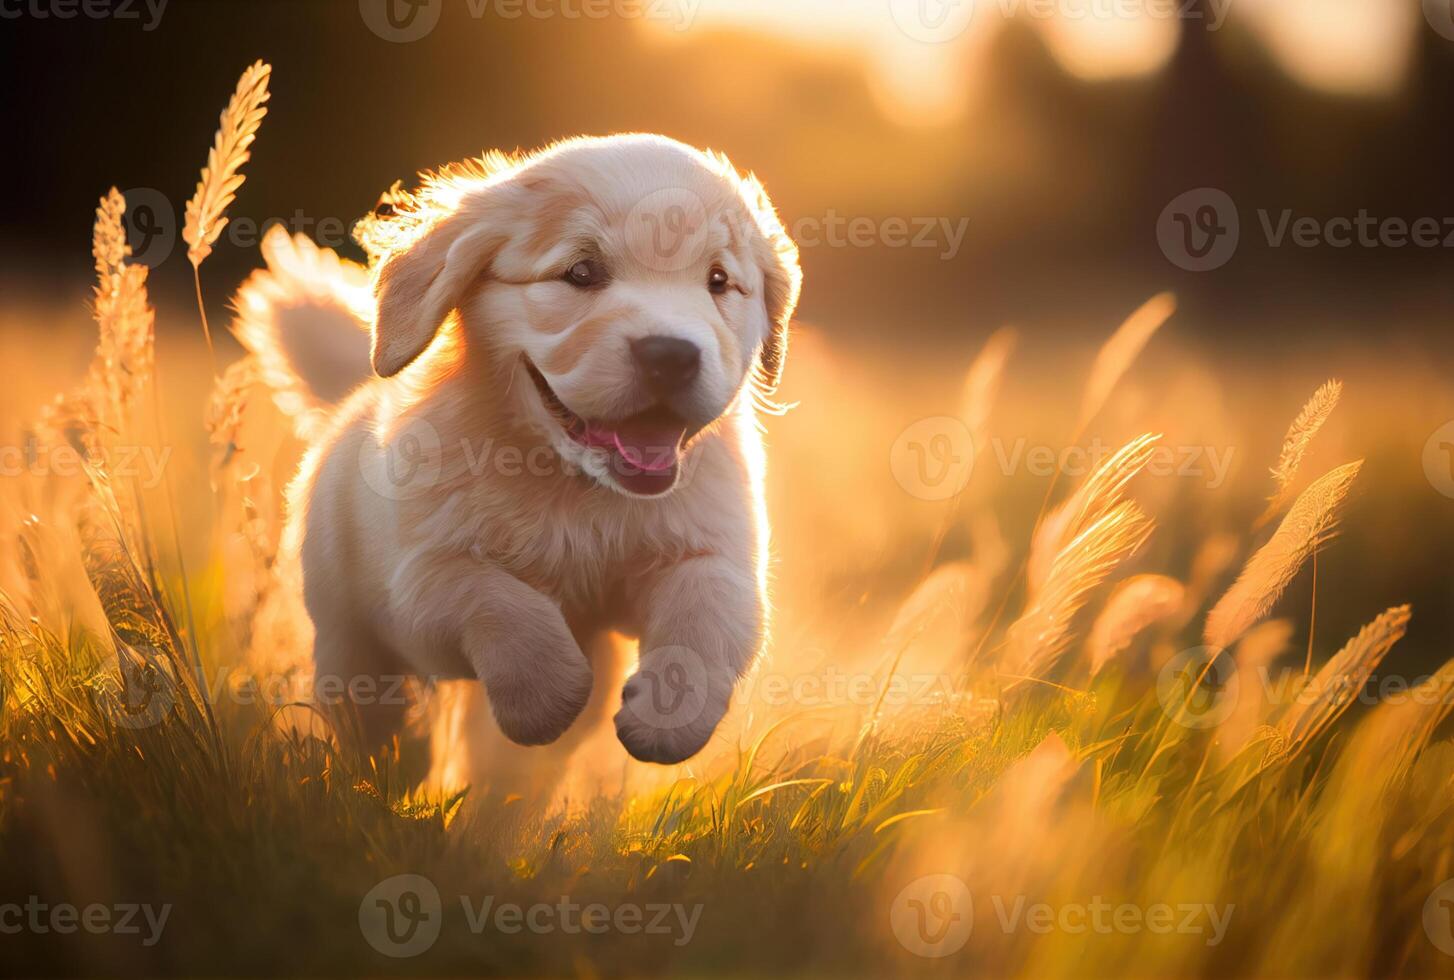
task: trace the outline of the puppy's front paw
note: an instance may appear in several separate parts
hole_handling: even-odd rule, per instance
[[[520,745],[531,746],[550,744],[562,736],[583,710],[590,695],[592,684],[592,672],[583,657],[577,662],[552,663],[549,670],[525,670],[508,680],[495,679],[486,685],[486,692],[496,721],[507,738]]]
[[[731,682],[726,679],[711,676],[698,656],[683,647],[653,651],[623,687],[621,708],[614,719],[619,740],[632,756],[641,761],[662,764],[675,764],[692,757],[704,747],[727,709],[730,699]]]

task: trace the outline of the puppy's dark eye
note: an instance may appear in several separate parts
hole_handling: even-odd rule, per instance
[[[709,274],[708,283],[709,292],[716,295],[724,294],[728,289],[730,285],[730,278],[727,272],[719,267],[714,267]]]
[[[577,262],[568,269],[564,278],[568,282],[578,287],[583,288],[599,285],[607,280],[607,275],[604,265],[595,259],[585,259]]]

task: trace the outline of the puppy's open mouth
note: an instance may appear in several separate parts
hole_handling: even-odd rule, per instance
[[[526,358],[525,366],[548,411],[571,439],[583,447],[607,450],[611,476],[625,491],[642,496],[655,496],[671,490],[676,484],[680,466],[682,449],[689,423],[666,406],[654,406],[622,419],[606,421],[585,419],[568,408],[552,389],[544,375]]]

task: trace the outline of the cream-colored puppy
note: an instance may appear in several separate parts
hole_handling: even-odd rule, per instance
[[[369,280],[306,242],[277,234],[266,243],[271,271],[256,275],[239,296],[239,337],[263,359],[270,380],[312,444],[291,489],[283,558],[300,561],[317,675],[373,691],[400,674],[480,680],[500,729],[514,742],[533,746],[557,740],[581,714],[594,686],[589,651],[597,634],[613,630],[640,637],[640,662],[621,692],[616,734],[632,757],[661,764],[686,760],[706,744],[764,639],[767,527],[755,400],[778,382],[800,281],[796,251],[757,180],[739,175],[727,160],[654,135],[575,139],[521,158],[494,157],[431,174],[414,194],[392,193],[359,233],[371,256]],[[369,735],[385,738],[401,721],[400,705],[358,701]]]

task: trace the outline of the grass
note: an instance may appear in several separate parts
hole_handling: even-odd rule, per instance
[[[1321,388],[1290,430],[1266,500],[1252,503],[1276,529],[1213,540],[1187,515],[1164,527],[1131,498],[1153,456],[1154,437],[1134,437],[1083,480],[1050,487],[1021,549],[995,542],[983,522],[1008,503],[981,479],[936,510],[923,573],[908,572],[892,623],[874,635],[870,697],[812,705],[749,694],[722,752],[661,778],[556,806],[485,791],[434,799],[416,789],[428,765],[415,734],[379,758],[357,750],[346,717],[249,695],[249,614],[271,587],[275,504],[244,422],[261,411],[254,365],[228,369],[206,423],[214,449],[211,495],[143,481],[121,464],[126,448],[167,443],[163,430],[200,423],[164,410],[144,268],[128,263],[116,192],[97,210],[98,352],[86,379],[36,420],[36,445],[82,452],[87,464],[73,476],[24,474],[5,485],[7,509],[25,517],[5,530],[0,626],[0,902],[169,906],[161,937],[30,929],[0,934],[2,972],[13,975],[745,975],[1233,976],[1432,975],[1449,969],[1433,940],[1449,920],[1434,890],[1454,873],[1454,746],[1442,732],[1454,689],[1454,662],[1370,707],[1358,697],[1409,625],[1408,608],[1367,609],[1368,626],[1312,671],[1297,650],[1278,687],[1258,682],[1290,644],[1282,594],[1331,536],[1360,467],[1348,462],[1311,478],[1299,472],[1342,387]],[[359,918],[376,886],[398,874],[424,875],[441,895],[439,938],[416,958],[388,958],[367,941]],[[471,927],[482,901],[558,907],[566,896],[577,908],[670,907],[696,919],[663,935],[615,925],[602,932]],[[1092,424],[1172,307],[1158,296],[1111,338],[1093,366],[1076,430]],[[971,370],[960,416],[982,446],[1010,343],[999,334]],[[1157,535],[1196,557],[1132,590],[1130,573]],[[921,676],[926,651],[940,657],[934,691],[892,698],[890,681]],[[216,534],[201,566],[180,560],[199,511]],[[856,622],[835,605],[842,628],[820,630],[830,662]],[[780,632],[768,664],[792,663],[795,632]],[[316,725],[279,725],[281,712],[316,718]],[[239,167],[214,167],[234,192]]]

